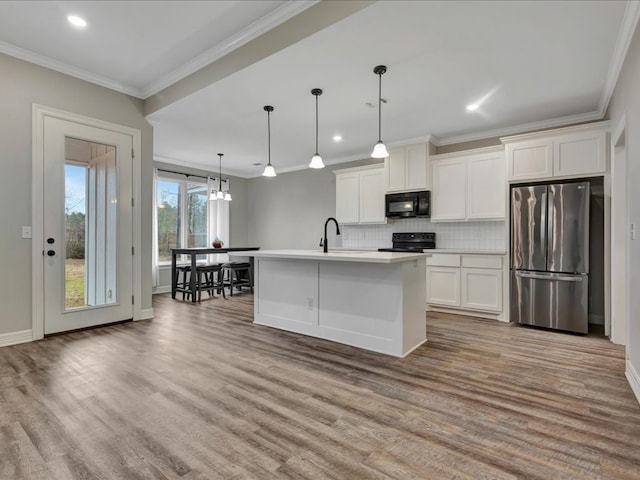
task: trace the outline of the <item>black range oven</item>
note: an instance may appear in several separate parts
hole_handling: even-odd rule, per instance
[[[436,232],[402,232],[398,233],[393,233],[392,238],[393,248],[381,248],[377,251],[396,252],[422,252],[427,249],[432,249],[436,248]]]

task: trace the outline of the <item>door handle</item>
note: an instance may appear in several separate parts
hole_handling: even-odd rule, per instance
[[[542,280],[555,281],[563,281],[580,282],[584,281],[582,276],[552,276],[529,273],[516,272],[516,276],[520,278],[526,278]]]
[[[540,227],[540,243],[543,247],[546,245],[547,229],[547,193],[543,193],[541,196],[541,200],[542,204],[541,208]],[[546,264],[546,257],[545,259],[545,266]]]
[[[48,250],[47,253],[48,257],[49,255],[50,257],[55,255],[55,251],[53,250]]]

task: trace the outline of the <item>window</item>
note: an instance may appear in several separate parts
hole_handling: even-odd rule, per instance
[[[197,177],[166,173],[158,170],[156,180],[156,217],[155,221],[156,229],[156,265],[162,265],[171,263],[171,248],[208,247],[217,236],[227,243],[226,234],[228,230],[228,202],[220,201],[209,201],[209,194],[210,188],[207,180]]]

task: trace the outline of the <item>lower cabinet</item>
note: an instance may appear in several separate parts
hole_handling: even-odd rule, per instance
[[[427,302],[428,306],[475,312],[485,312],[493,314],[500,314],[503,310],[503,257],[499,255],[461,254],[433,254],[427,261]]]

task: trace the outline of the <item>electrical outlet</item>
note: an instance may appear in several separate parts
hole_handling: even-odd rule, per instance
[[[31,239],[32,237],[32,227],[30,226],[22,226],[21,237],[24,239]]]
[[[314,304],[314,299],[312,297],[308,297],[308,310],[313,310]]]
[[[631,223],[630,226],[630,236],[631,240],[635,240],[636,238],[636,227],[635,223]]]

